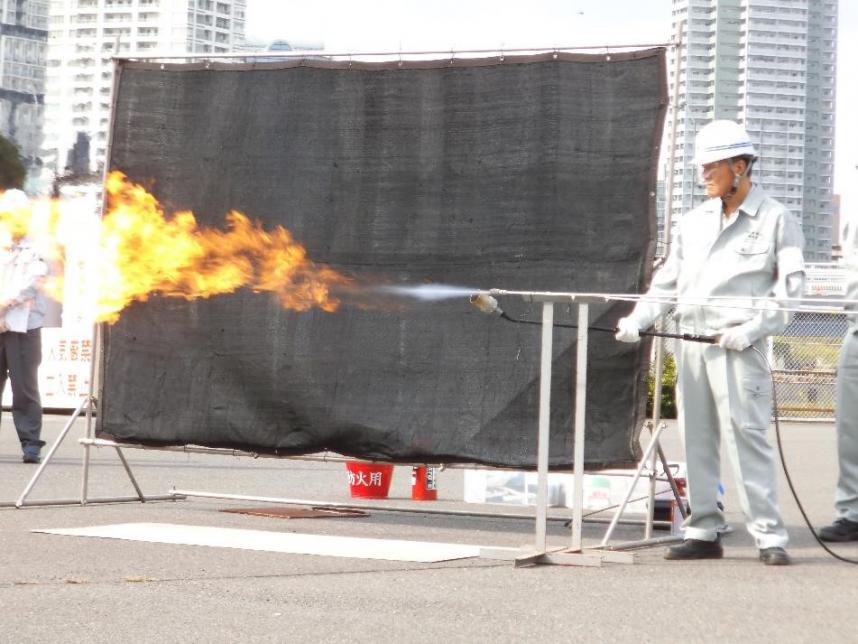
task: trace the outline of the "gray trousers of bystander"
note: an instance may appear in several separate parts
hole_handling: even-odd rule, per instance
[[[45,443],[40,439],[42,424],[42,409],[38,384],[38,369],[42,359],[41,342],[41,328],[36,328],[23,333],[7,331],[0,334],[0,393],[5,390],[6,380],[10,380],[12,391],[12,413],[14,423],[23,451],[33,450],[36,454]]]

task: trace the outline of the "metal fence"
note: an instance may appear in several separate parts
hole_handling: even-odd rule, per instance
[[[769,359],[774,372],[779,416],[784,419],[819,420],[832,421],[834,416],[836,367],[840,348],[847,326],[845,314],[802,312],[796,314],[784,333],[771,339]]]

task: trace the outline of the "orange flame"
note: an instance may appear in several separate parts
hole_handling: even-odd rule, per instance
[[[294,240],[289,231],[279,225],[269,232],[240,212],[231,210],[225,217],[226,230],[199,227],[192,211],[182,211],[168,217],[156,198],[140,186],[129,181],[123,173],[114,170],[107,179],[108,209],[101,221],[95,243],[97,282],[95,299],[96,319],[114,323],[124,308],[134,301],[145,301],[153,294],[196,299],[232,292],[242,287],[275,293],[284,308],[302,311],[315,307],[332,313],[341,303],[331,292],[331,286],[347,286],[352,279],[334,270],[311,261],[302,245]],[[16,209],[13,218],[0,210],[0,223],[12,222],[20,229],[22,214]],[[55,216],[46,236],[56,238],[57,224],[64,218]],[[53,294],[61,291],[61,284],[55,281],[47,289]],[[52,208],[61,207],[54,201]]]
[[[349,278],[327,267],[318,265],[309,260],[303,246],[294,240],[288,230],[279,225],[269,232],[237,210],[226,214],[227,231],[199,227],[192,212],[182,211],[168,219],[157,200],[142,187],[128,181],[123,173],[115,171],[109,175],[106,185],[109,208],[102,222],[101,247],[104,254],[102,287],[99,291],[99,319],[115,320],[122,309],[134,300],[144,301],[153,293],[194,299],[232,292],[241,287],[275,293],[285,308],[302,311],[315,307],[331,312],[338,308],[340,301],[331,295],[330,286],[350,283]]]

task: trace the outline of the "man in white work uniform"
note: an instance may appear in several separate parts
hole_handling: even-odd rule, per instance
[[[824,541],[841,542],[858,540],[858,305],[847,304],[848,327],[841,349],[837,368],[836,393],[836,427],[839,467],[839,476],[835,496],[836,519],[832,525],[822,528],[818,535]],[[858,221],[852,220],[845,231],[843,247],[847,272],[847,288],[846,299],[858,300],[858,228]]]
[[[676,316],[681,332],[718,337],[717,345],[681,341],[678,358],[678,417],[686,451],[690,515],[684,523],[684,542],[665,551],[665,559],[702,559],[723,557],[719,529],[726,522],[717,502],[720,473],[720,449],[722,433],[736,479],[739,496],[749,532],[754,537],[761,562],[771,566],[791,563],[785,547],[789,539],[777,506],[775,456],[765,434],[771,421],[772,397],[770,374],[763,356],[752,348],[765,352],[765,337],[783,331],[789,319],[776,298],[801,297],[804,277],[803,237],[799,223],[785,208],[750,182],[751,168],[757,154],[744,128],[733,121],[715,120],[700,130],[695,142],[695,163],[709,199],[679,220],[665,265],[655,273],[648,293],[628,317],[618,320],[617,340],[632,342],[677,300]]]

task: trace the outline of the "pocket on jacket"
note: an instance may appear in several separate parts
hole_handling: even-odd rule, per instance
[[[744,241],[739,244],[735,244],[732,248],[735,252],[741,255],[762,255],[768,253],[771,246],[768,242],[762,241],[758,241],[752,242]]]

